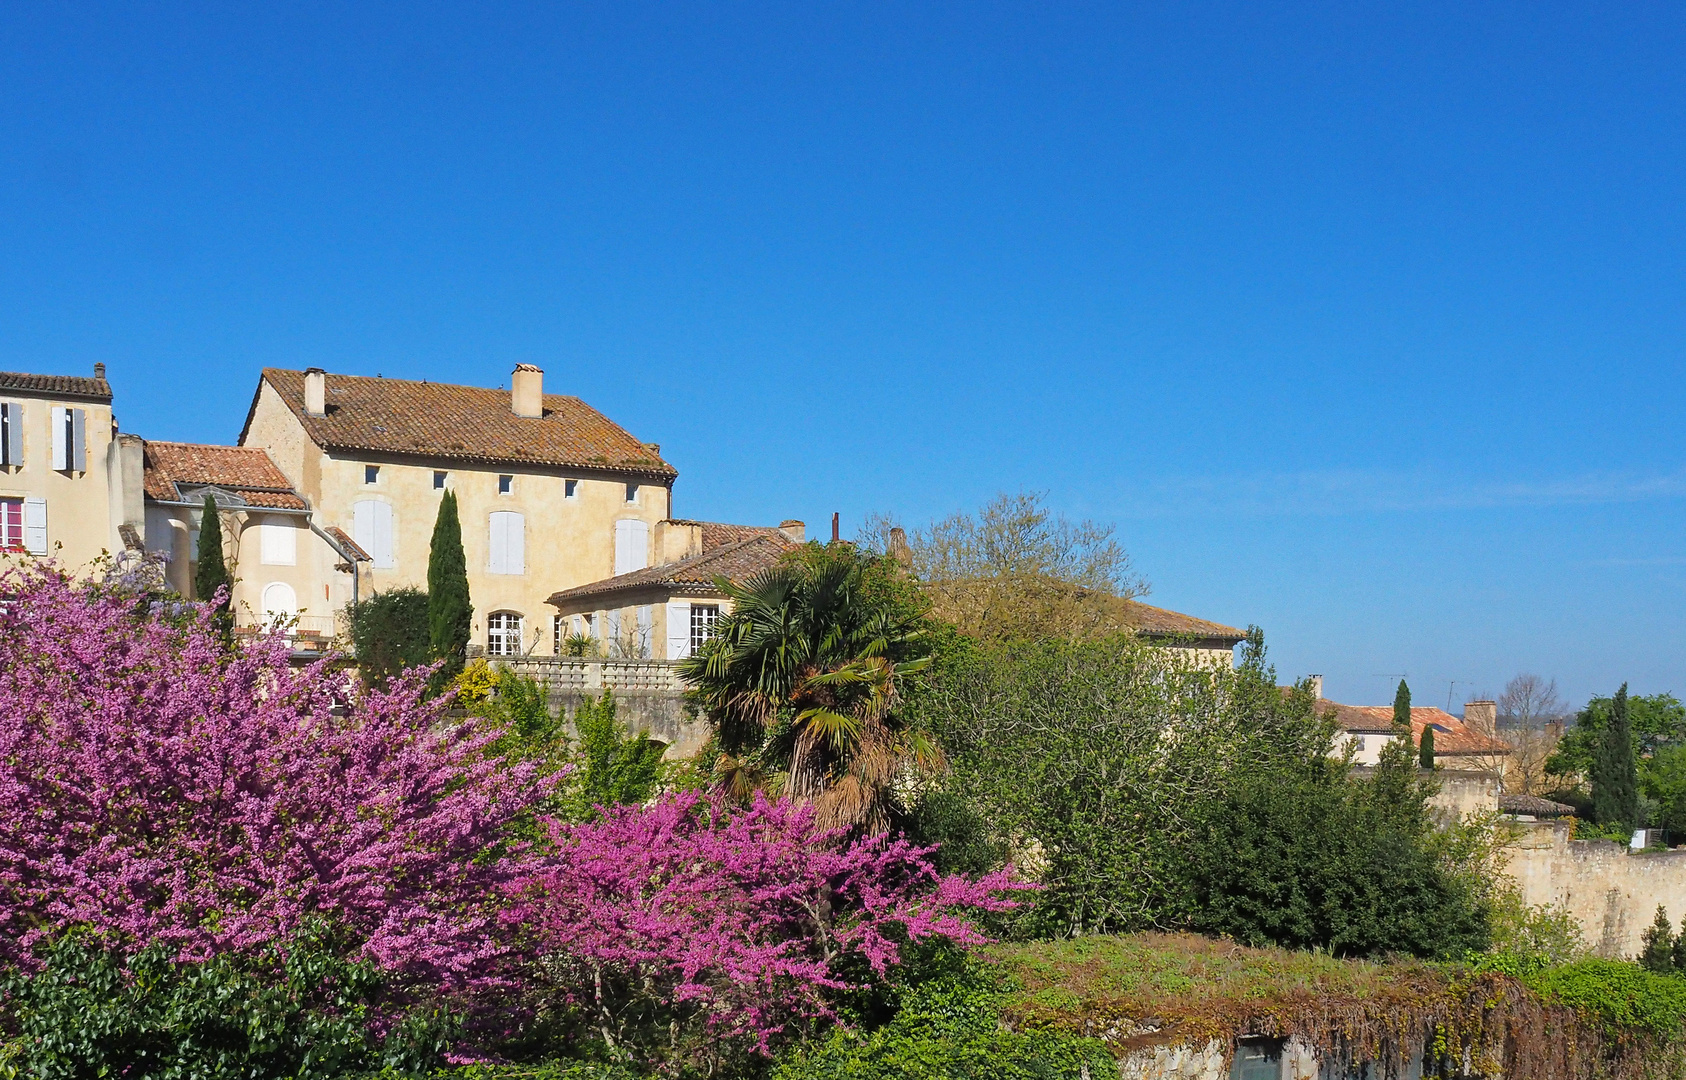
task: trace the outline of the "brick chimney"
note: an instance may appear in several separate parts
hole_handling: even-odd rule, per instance
[[[515,415],[525,417],[543,417],[543,370],[536,366],[527,364],[518,364],[515,368],[512,377],[512,410]]]
[[[306,415],[314,417],[325,417],[325,371],[317,367],[306,368],[304,375],[304,398]]]
[[[788,519],[780,523],[778,530],[789,540],[794,543],[800,544],[805,542],[805,524],[802,520]]]
[[[1313,674],[1308,676],[1313,694],[1315,699],[1322,700],[1324,697],[1324,691],[1323,687],[1324,677],[1320,674]]]
[[[1467,727],[1488,736],[1496,736],[1496,702],[1488,700],[1465,702],[1463,719]]]

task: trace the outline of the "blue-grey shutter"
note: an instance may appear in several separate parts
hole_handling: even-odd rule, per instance
[[[0,424],[4,427],[3,438],[0,442],[0,453],[4,454],[3,464],[10,466],[20,466],[23,462],[22,402],[0,402]]]
[[[71,419],[70,446],[71,451],[70,468],[75,471],[86,471],[86,452],[85,409],[70,409],[69,411]]]

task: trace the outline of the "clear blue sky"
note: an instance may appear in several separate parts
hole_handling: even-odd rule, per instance
[[[1556,677],[1572,699],[1615,688],[1686,693],[1686,434],[1683,429],[1686,10],[1677,4],[1349,5],[459,5],[9,5],[0,15],[0,368],[74,373],[109,364],[123,427],[150,437],[232,442],[264,364],[499,385],[516,361],[543,365],[549,389],[582,395],[677,464],[682,514],[762,522],[891,511],[914,523],[1013,489],[1043,489],[1064,512],[1115,523],[1162,605],[1265,631],[1283,676],[1321,671],[1334,698],[1387,703],[1395,673],[1409,672],[1420,703],[1496,691],[1520,669]]]

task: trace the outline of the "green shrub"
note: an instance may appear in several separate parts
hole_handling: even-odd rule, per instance
[[[1587,958],[1578,962],[1523,974],[1524,982],[1542,996],[1574,1007],[1584,1018],[1606,1029],[1641,1030],[1665,1041],[1681,1038],[1686,1020],[1686,980],[1651,972],[1631,962]]]
[[[0,1048],[0,1076],[52,1080],[119,1075],[134,1080],[310,1080],[385,1069],[393,1076],[418,1075],[439,1062],[450,1026],[422,1012],[399,1020],[385,1039],[378,1034],[375,1014],[384,993],[384,977],[370,964],[341,960],[319,926],[256,956],[222,955],[203,962],[177,962],[159,945],[125,957],[76,934],[61,939],[44,950],[42,969],[32,974],[13,972],[0,981],[5,1039]]]
[[[1116,1075],[1117,1064],[1101,1042],[1051,1031],[1012,1032],[1003,1029],[1000,1015],[1007,991],[995,972],[974,963],[955,973],[902,989],[896,1015],[884,1026],[869,1032],[839,1027],[816,1046],[787,1055],[774,1071],[773,1080],[1059,1080]]]
[[[347,608],[348,628],[354,654],[364,682],[369,685],[381,685],[407,668],[429,664],[433,659],[429,639],[427,594],[415,588],[405,587],[374,594]]]

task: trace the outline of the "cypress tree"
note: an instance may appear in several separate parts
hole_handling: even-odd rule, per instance
[[[212,496],[206,495],[204,504],[199,534],[197,567],[194,580],[195,598],[202,601],[211,601],[220,587],[229,590],[217,607],[218,614],[227,612],[231,603],[232,580],[225,565],[219,512]]]
[[[1411,725],[1411,694],[1406,682],[1402,677],[1397,689],[1393,707],[1393,724],[1408,731]]]
[[[470,637],[472,611],[457,501],[454,492],[447,490],[442,497],[430,546],[427,601],[430,644],[434,658],[445,662],[432,683],[436,692],[441,689],[462,670]]]
[[[1632,828],[1636,826],[1638,814],[1638,793],[1637,770],[1628,707],[1627,684],[1623,683],[1614,698],[1609,721],[1599,735],[1591,776],[1594,818],[1599,824]]]
[[[1643,949],[1637,961],[1646,969],[1659,974],[1668,974],[1674,970],[1674,950],[1675,936],[1664,906],[1659,905],[1652,925],[1642,935]]]
[[[1434,747],[1434,727],[1426,724],[1419,751],[1419,767],[1423,769],[1433,769],[1435,752]]]

